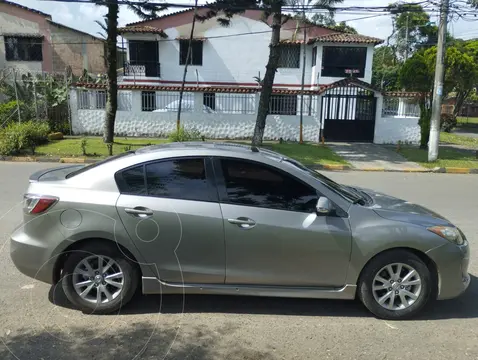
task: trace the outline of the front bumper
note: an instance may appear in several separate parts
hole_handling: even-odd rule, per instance
[[[469,287],[471,279],[468,270],[470,255],[469,243],[465,240],[464,245],[458,246],[450,242],[427,252],[427,254],[435,263],[437,267],[439,280],[438,289],[438,300],[452,299],[462,294]]]

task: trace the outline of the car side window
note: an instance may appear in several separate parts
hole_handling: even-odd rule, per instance
[[[280,210],[284,210],[302,212],[314,212],[318,197],[316,190],[291,176],[263,165],[257,163],[239,160],[229,159],[221,159],[221,165],[224,177],[227,196],[229,203],[248,206],[254,206]]]
[[[135,167],[127,169],[121,173],[121,176],[117,176],[116,178],[119,189],[121,193],[141,196],[147,195],[147,193],[144,175],[144,165],[140,165]]]
[[[147,192],[149,196],[170,198],[187,200],[210,201],[208,184],[206,175],[204,159],[200,158],[186,158],[184,159],[179,159],[160,161],[153,163],[145,164],[146,174]]]

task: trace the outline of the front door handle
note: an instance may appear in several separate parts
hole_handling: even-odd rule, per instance
[[[248,229],[253,227],[257,224],[256,223],[254,220],[244,217],[238,217],[240,218],[232,219],[228,219],[228,222],[232,224],[238,225],[240,227],[244,229]]]
[[[145,218],[149,217],[153,215],[153,211],[147,208],[143,207],[137,207],[133,208],[125,208],[124,211],[129,214],[135,217],[144,218]]]

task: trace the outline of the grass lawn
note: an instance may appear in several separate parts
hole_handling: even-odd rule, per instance
[[[478,125],[478,117],[457,117],[457,120],[458,124],[474,124]]]
[[[447,143],[461,145],[467,146],[471,148],[477,148],[478,150],[478,138],[474,138],[452,133],[441,132],[440,135],[440,141],[444,143]]]
[[[404,147],[399,150],[400,154],[409,160],[419,163],[422,166],[427,168],[444,167],[476,168],[478,168],[478,160],[473,156],[453,149],[445,148],[440,148],[439,153],[439,159],[435,162],[431,163],[427,162],[428,154],[428,150],[423,149],[419,149],[415,147]]]
[[[285,143],[281,144],[268,141],[264,143],[264,147],[281,153],[308,165],[327,164],[332,164],[349,165],[346,161],[325,146],[312,144]],[[74,138],[66,138],[62,140],[52,141],[48,144],[37,147],[35,156],[83,157],[81,145],[81,138]],[[154,144],[165,143],[169,141],[165,139],[144,138],[140,139],[123,138],[117,137],[113,149],[114,154],[122,153],[131,147],[131,151],[137,148]],[[95,158],[105,157],[108,153],[107,148],[100,137],[87,137],[86,153],[88,157]],[[244,141],[236,141],[234,142],[249,143]]]
[[[328,164],[349,165],[346,161],[327,147],[322,145],[290,143],[275,143],[273,144],[267,144],[267,147],[274,151],[276,151],[307,165],[314,165],[321,164],[323,165]]]
[[[68,138],[61,140],[52,141],[47,144],[37,147],[35,151],[37,156],[49,156],[72,157],[82,157],[81,138],[74,137],[76,138]],[[132,151],[136,148],[156,144],[164,143],[168,141],[164,139],[137,139],[123,138],[117,137],[113,147],[113,153],[118,154],[126,151],[130,146]],[[108,155],[108,150],[101,137],[87,137],[86,153],[88,157],[104,157]]]

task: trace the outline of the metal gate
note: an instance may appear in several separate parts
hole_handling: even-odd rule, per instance
[[[334,88],[327,91],[322,98],[322,122],[324,125],[323,136],[328,141],[340,141],[373,142],[376,110],[376,99],[373,91],[352,85]]]

